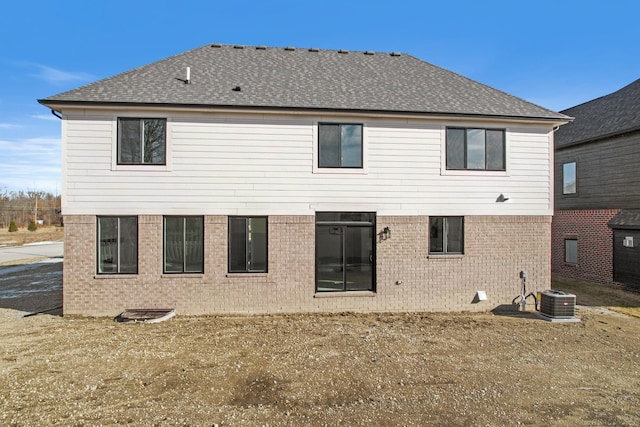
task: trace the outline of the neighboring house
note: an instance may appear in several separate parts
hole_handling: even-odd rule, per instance
[[[62,203],[65,226],[64,314],[113,315],[126,308],[175,308],[178,313],[366,311],[431,311],[486,310],[511,301],[520,291],[519,271],[527,270],[531,290],[550,288],[550,248],[553,205],[553,129],[570,119],[405,54],[219,45],[214,43],[39,101],[62,117],[63,173]],[[486,292],[487,300],[476,297],[478,290]]]
[[[614,282],[640,288],[640,157],[640,79],[613,93],[563,111],[567,115],[575,117],[573,122],[560,128],[555,135],[556,152],[555,171],[556,180],[553,228],[552,266],[554,275],[607,284]]]

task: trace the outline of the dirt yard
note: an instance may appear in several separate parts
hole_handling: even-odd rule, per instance
[[[61,263],[0,270],[0,290],[14,284],[13,292],[0,297],[0,425],[91,426],[95,425],[186,426],[415,425],[512,426],[516,425],[597,426],[640,426],[640,319],[593,308],[579,307],[580,323],[558,324],[541,321],[532,314],[363,314],[177,317],[159,324],[121,324],[110,319],[64,318],[48,314],[24,317],[25,312],[56,306],[61,290],[52,285],[62,268]],[[42,286],[42,292],[25,292]]]

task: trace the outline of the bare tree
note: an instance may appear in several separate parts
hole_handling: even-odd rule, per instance
[[[61,225],[62,220],[60,214],[61,196],[42,191],[13,191],[9,192],[6,187],[0,187],[0,228],[7,228],[13,219],[19,227],[27,227],[30,220],[41,221],[43,225]]]

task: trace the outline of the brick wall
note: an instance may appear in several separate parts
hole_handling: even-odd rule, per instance
[[[465,254],[461,256],[429,256],[428,251],[428,216],[377,216],[377,233],[389,226],[392,238],[377,242],[377,292],[326,293],[315,295],[315,216],[269,216],[268,242],[269,248],[269,272],[262,274],[227,274],[227,216],[205,216],[205,269],[203,274],[167,275],[162,274],[162,216],[139,216],[139,273],[135,275],[96,275],[96,218],[91,216],[65,216],[64,313],[100,316],[115,316],[126,308],[175,308],[179,314],[291,312],[370,311],[484,311],[509,302],[520,292],[519,271],[528,271],[528,290],[544,290],[550,288],[550,264],[551,218],[544,216],[465,216]],[[477,290],[486,290],[488,301],[473,302]]]
[[[616,209],[608,209],[606,210],[561,210],[555,211],[552,223],[552,271],[554,276],[565,277],[606,284],[613,283],[613,232],[606,224],[620,211]],[[577,239],[577,247],[578,261],[576,265],[565,262],[565,239]]]

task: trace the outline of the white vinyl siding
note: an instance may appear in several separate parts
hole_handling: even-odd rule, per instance
[[[132,215],[156,214],[171,215],[310,215],[317,211],[374,211],[381,215],[551,215],[551,126],[528,127],[506,126],[506,171],[444,171],[444,131],[447,126],[497,127],[495,123],[449,123],[444,121],[375,119],[366,117],[280,116],[274,115],[232,116],[178,113],[167,114],[167,162],[172,168],[159,170],[114,168],[115,121],[118,114],[76,116],[66,113],[63,135],[65,157],[63,171],[63,214]],[[320,174],[314,172],[314,148],[317,144],[317,126],[319,122],[363,122],[366,174],[350,174],[340,169]],[[501,193],[511,199],[506,203],[495,203]],[[130,112],[147,117],[148,111]]]

